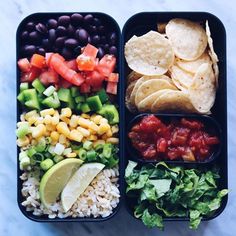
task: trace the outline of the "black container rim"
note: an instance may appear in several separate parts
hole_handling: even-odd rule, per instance
[[[103,218],[104,217],[91,218],[93,217],[60,218],[56,218],[52,219],[48,218],[41,218],[38,216],[34,216],[31,212],[27,212],[25,207],[22,206],[20,201],[21,195],[20,180],[20,175],[21,171],[19,167],[19,162],[18,158],[19,152],[19,147],[17,147],[17,167],[16,165],[17,171],[17,204],[20,210],[25,217],[35,222],[45,223],[49,223],[51,222],[55,223],[59,222],[61,223],[76,222],[102,222],[108,220],[113,217],[117,214],[121,207],[121,203],[123,200],[123,191],[124,181],[122,177],[122,171],[124,163],[123,160],[123,146],[121,141],[119,145],[120,150],[119,161],[119,184],[120,196],[118,205],[114,208],[112,213],[108,216]],[[119,43],[118,56],[119,54],[118,62],[119,66],[118,70],[121,75],[122,72],[121,68],[122,63],[121,42],[122,38],[121,37],[121,31],[118,23],[113,17],[108,14],[101,12],[92,12],[88,11],[84,12],[47,12],[41,11],[43,12],[35,12],[23,18],[20,22],[17,28],[16,33],[16,61],[17,61],[19,53],[18,39],[20,33],[20,29],[24,23],[31,18],[40,15],[51,15],[58,16],[63,14],[68,15],[76,13],[83,14],[90,14],[99,15],[105,17],[114,24],[115,28],[118,33]],[[121,100],[122,102],[121,90],[122,92],[122,83],[119,81],[118,85],[120,92],[118,102],[120,103],[118,104],[120,108],[119,115],[120,120],[122,120],[123,115]],[[17,91],[17,95],[19,92],[19,85],[18,87],[19,79],[19,72],[18,67],[16,62],[16,69]],[[19,109],[19,102],[17,101],[16,111],[17,117],[17,122],[20,116]],[[119,140],[122,136],[122,128],[119,131]],[[120,122],[119,125],[120,127]]]

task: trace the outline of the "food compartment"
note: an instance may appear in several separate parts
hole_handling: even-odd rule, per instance
[[[43,222],[100,221],[111,218],[119,209],[122,186],[121,174],[122,166],[121,154],[123,150],[120,140],[122,136],[119,120],[122,115],[121,94],[121,85],[118,81],[120,72],[120,30],[115,20],[108,15],[101,13],[79,13],[35,13],[25,18],[20,24],[17,31],[17,92],[18,96],[17,113],[17,145],[18,171],[17,178],[17,201],[22,213],[31,220]],[[112,210],[107,211],[100,205],[100,210],[97,203],[93,202],[94,209],[87,207],[87,212],[79,210],[76,214],[74,208],[78,208],[78,199],[71,209],[71,203],[76,200],[65,200],[74,195],[80,194],[83,202],[94,201],[97,190],[98,182],[102,183],[104,194],[97,196],[102,200],[109,197],[104,189],[104,184],[114,190],[112,200]],[[48,186],[63,193],[58,195],[51,208],[47,208],[51,197]],[[83,181],[82,189],[75,184],[79,181]],[[64,202],[60,204],[62,197]]]
[[[227,166],[227,102],[226,79],[226,40],[225,29],[221,21],[215,16],[206,12],[142,12],[131,17],[124,26],[122,31],[124,60],[123,63],[124,77],[126,80],[124,92],[125,100],[125,122],[128,124],[125,129],[125,159],[126,172],[131,173],[127,169],[128,162],[132,162],[131,166],[137,164],[136,169],[139,170],[151,167],[166,165],[172,168],[183,168],[184,171],[189,169],[198,170],[202,173],[207,170],[212,171],[218,167],[220,177],[217,181],[217,190],[227,189],[228,185]],[[178,78],[173,79],[173,72],[168,69],[166,73],[157,76],[151,74],[158,66],[155,60],[148,60],[153,57],[152,51],[158,48],[154,44],[151,46],[152,41],[147,43],[147,38],[153,38],[153,32],[160,32],[165,38],[169,38],[165,31],[165,27],[169,21],[176,18],[187,19],[200,25],[206,31],[206,21],[208,21],[213,42],[214,50],[218,57],[218,63],[219,74],[217,84],[214,85],[215,95],[210,96],[207,90],[209,100],[204,100],[206,93],[197,92],[195,97],[199,96],[199,103],[208,103],[211,99],[210,110],[207,112],[201,111],[201,105],[197,108],[195,101],[187,99],[177,95],[185,91]],[[166,160],[162,161],[149,161],[141,159],[138,153],[132,146],[132,142],[128,136],[130,130],[134,124],[145,116],[150,114],[162,118],[164,123],[169,121],[175,117],[193,118],[200,121],[213,128],[219,138],[220,142],[215,148],[212,154],[207,160],[198,162],[171,161]],[[163,220],[172,221],[189,221],[190,215],[167,214],[163,213],[166,208],[163,209],[162,213],[153,206],[149,208],[150,212],[142,213],[141,198],[145,196],[143,185],[141,183],[140,187],[130,193],[125,195],[126,206],[131,215],[142,220],[147,226],[152,227],[147,221],[147,219],[156,220],[160,223],[160,217],[154,213],[160,214]],[[207,215],[202,215],[202,220],[209,220],[218,216],[224,209],[227,203],[227,195],[221,199],[221,204],[217,210]],[[134,174],[130,179],[125,177],[126,181],[125,186],[126,191],[136,183]],[[189,67],[182,64],[187,58],[177,61],[185,71],[183,75],[188,75]],[[150,52],[151,58],[141,53],[141,49]],[[133,212],[136,205],[140,206],[140,212]],[[128,50],[124,47],[129,40],[131,42]],[[212,41],[208,42],[207,51],[212,45]],[[145,177],[145,170],[140,175],[140,179]],[[149,196],[150,192],[146,192],[146,197]],[[138,37],[142,38],[138,44]],[[140,62],[140,57],[145,63]],[[155,215],[150,216],[151,212]],[[157,44],[162,41],[156,41]],[[142,79],[144,74],[146,78]],[[139,195],[142,191],[142,197]],[[176,102],[172,102],[174,98]],[[187,76],[186,79],[191,78]],[[172,87],[174,85],[177,89]]]
[[[140,114],[130,121],[127,132],[128,132],[127,142],[128,151],[129,155],[132,160],[147,163],[155,163],[161,161],[171,164],[175,163],[177,164],[182,162],[187,163],[200,163],[204,164],[216,160],[221,151],[221,130],[218,123],[212,118],[207,116],[172,114]]]

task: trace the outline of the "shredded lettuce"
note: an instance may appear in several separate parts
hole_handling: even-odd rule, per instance
[[[223,197],[228,194],[228,190],[224,189],[219,192],[217,185],[217,180],[220,177],[217,169],[213,168],[212,170],[190,169],[178,166],[174,167],[168,166],[165,162],[160,162],[154,166],[150,164],[144,165],[139,170],[137,163],[130,160],[125,172],[125,177],[127,185],[126,192],[130,197],[135,198],[137,203],[134,209],[134,215],[136,218],[140,218],[147,227],[157,227],[162,230],[164,228],[163,223],[163,217],[189,217],[190,221],[188,226],[192,229],[197,229],[203,216],[211,216],[220,206]]]

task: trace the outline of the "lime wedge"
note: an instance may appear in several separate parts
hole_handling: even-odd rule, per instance
[[[61,196],[61,200],[64,211],[67,212],[78,198],[85,190],[97,175],[97,174],[106,166],[100,163],[89,163],[81,166],[74,174],[68,182],[62,192]]]
[[[50,207],[50,204],[54,203],[61,192],[69,180],[71,176],[72,176],[82,163],[83,161],[74,158],[71,158],[63,160],[62,161],[56,164],[45,173],[42,178],[40,184],[39,192],[40,194],[40,198],[42,202],[46,207]]]

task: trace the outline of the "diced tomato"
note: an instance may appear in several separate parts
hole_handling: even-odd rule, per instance
[[[59,79],[58,87],[61,88],[59,87],[68,88],[72,86],[73,85],[66,80],[62,78]]]
[[[47,66],[51,65],[50,64],[51,56],[54,54],[52,53],[46,53],[45,56],[45,61]]]
[[[101,87],[104,80],[104,76],[102,76],[99,72],[95,71],[93,71],[89,73],[86,78],[86,84],[87,82],[90,86],[95,87]]]
[[[78,70],[76,61],[74,58],[73,60],[67,61],[65,61],[65,62],[68,67],[69,68],[75,71],[77,71]]]
[[[95,67],[96,63],[95,64],[95,59],[88,56],[86,56],[82,54],[78,56],[76,60],[78,68],[81,71],[93,71]]]
[[[111,55],[108,55],[108,54],[104,56],[99,62],[96,68],[101,74],[107,77],[109,77],[110,74],[114,71],[116,63],[116,59],[115,56]]]
[[[21,77],[20,81],[21,79],[21,82],[31,82],[35,79],[40,75],[41,71],[39,68],[32,66],[29,71],[30,72],[22,73]]]
[[[23,72],[29,72],[31,67],[31,65],[28,59],[27,58],[23,58],[18,60],[18,65],[22,73]]]
[[[46,85],[53,84],[58,84],[59,80],[59,76],[58,75],[54,70],[49,68],[48,70],[41,73],[39,77],[40,81],[45,85],[48,86]]]
[[[157,152],[161,152],[164,153],[165,152],[167,147],[167,143],[166,139],[162,138],[161,137],[158,141],[157,139]]]
[[[108,81],[107,83],[106,92],[112,94],[116,95],[117,93],[117,83],[116,82],[112,82]]]
[[[45,61],[45,57],[39,54],[33,54],[33,56],[32,56],[30,61],[31,65],[36,67],[40,69],[41,69],[45,66],[46,62]]]
[[[88,84],[84,82],[80,87],[80,92],[83,93],[89,93],[91,89],[90,86],[89,84],[88,86]]]
[[[84,46],[83,53],[81,53],[85,56],[95,59],[97,55],[98,51],[98,49],[92,45],[91,44],[87,44],[85,48]]]
[[[50,67],[52,68],[60,75],[66,80],[71,83],[75,85],[80,86],[84,81],[85,80],[83,76],[75,71],[69,68],[64,61],[64,58],[58,54],[53,54],[50,61]]]
[[[111,73],[108,78],[107,76],[105,80],[112,82],[117,82],[118,84],[119,78],[119,74],[117,73]]]

